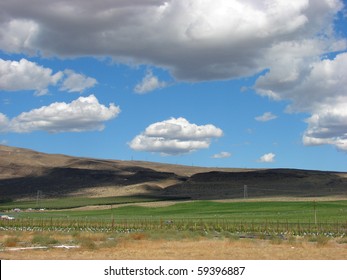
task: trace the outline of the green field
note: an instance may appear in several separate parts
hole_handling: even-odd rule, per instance
[[[113,218],[122,219],[173,219],[224,219],[236,221],[252,221],[256,222],[269,221],[286,221],[295,222],[300,221],[305,222],[314,221],[315,217],[320,222],[347,222],[347,200],[331,201],[314,202],[310,201],[290,202],[218,202],[206,201],[184,202],[178,203],[174,205],[162,207],[120,206],[116,208],[110,206],[108,209],[83,211],[75,210],[55,210],[39,212],[35,211],[28,212],[12,213],[18,218],[61,218],[65,217],[76,218],[101,219],[109,219]],[[72,203],[76,205],[85,205],[89,200],[94,203],[89,205],[105,204],[105,201],[109,200],[110,204],[123,203],[151,201],[155,201],[154,198],[124,198],[118,198],[117,203],[115,198],[85,199],[68,199],[64,202],[71,207]],[[62,200],[53,200],[50,207],[63,209]],[[3,209],[5,205],[0,205]],[[28,206],[31,204],[24,204]]]
[[[205,201],[183,202],[168,206],[158,207],[146,207],[130,205],[108,206],[102,210],[91,210],[85,211],[68,209],[60,210],[30,211],[13,212],[7,213],[17,219],[10,221],[0,221],[0,228],[4,229],[64,231],[84,230],[91,231],[116,231],[127,232],[131,231],[156,230],[201,231],[207,232],[216,231],[260,234],[268,233],[275,234],[283,233],[300,234],[330,234],[334,236],[347,235],[347,199],[339,201],[293,201],[279,202],[269,201],[221,202]],[[141,202],[141,198],[122,198],[124,203]]]

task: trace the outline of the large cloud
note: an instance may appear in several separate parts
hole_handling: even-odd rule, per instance
[[[170,0],[166,1],[158,0],[101,1],[87,0],[52,0],[48,6],[45,0],[2,0],[0,4],[1,15],[0,22],[0,47],[8,52],[37,51],[46,55],[79,56],[87,55],[104,56],[111,56],[118,60],[136,63],[148,63],[167,67],[178,79],[193,80],[228,79],[253,74],[271,66],[271,54],[298,42],[312,48],[309,55],[320,53],[331,45],[334,36],[330,30],[334,14],[342,7],[338,0],[296,0],[290,1],[274,0],[268,1],[240,0]]]
[[[38,34],[39,28],[39,24],[33,20],[29,20],[20,18],[19,19],[8,17],[10,18],[3,17],[3,19],[0,15],[0,46],[2,50],[9,52],[16,52],[14,53],[26,52],[32,54],[34,54],[37,50],[34,45],[33,42]]]
[[[323,109],[319,112],[314,114],[306,120],[308,124],[308,128],[305,132],[303,138],[304,144],[309,145],[316,145],[329,144],[334,145],[338,148],[342,150],[347,151],[347,102],[343,102],[345,103],[337,104],[329,108]]]
[[[6,60],[0,59],[0,90],[11,91],[30,90],[34,90],[38,96],[39,95],[47,94],[49,86],[55,86],[62,83],[59,90],[71,92],[81,92],[96,85],[97,83],[96,79],[80,74],[74,72],[73,70],[67,69],[64,72],[60,71],[54,74],[52,69],[46,68],[24,58],[18,61]]]
[[[116,117],[120,113],[120,109],[112,103],[107,107],[99,103],[97,99],[93,94],[87,97],[81,97],[75,100],[70,103],[60,102],[53,103],[48,106],[44,106],[40,108],[27,112],[22,113],[9,121],[5,116],[0,114],[0,127],[2,121],[4,124],[3,131],[22,133],[40,130],[53,133],[64,132],[79,132],[93,130],[104,130],[104,122]]]
[[[256,84],[256,88],[261,94],[268,93],[269,96],[278,99],[288,99],[292,100],[292,104],[286,109],[290,112],[307,112],[313,115],[306,120],[308,127],[304,134],[303,139],[304,144],[309,145],[313,145],[330,144],[347,151],[347,71],[347,53],[342,53],[337,55],[334,59],[326,59],[319,61],[315,61],[305,66],[300,67],[301,74],[292,78],[290,87],[281,82],[286,76],[273,78],[271,72],[259,78]],[[278,72],[273,75],[278,75]]]
[[[166,155],[174,155],[188,153],[200,149],[209,148],[212,138],[217,138],[223,136],[223,131],[211,124],[203,125],[199,126],[195,124],[189,123],[185,118],[171,118],[171,119],[152,124],[146,128],[144,132],[134,138],[128,145],[133,149],[139,151],[157,152]]]
[[[15,61],[7,60],[0,59],[0,90],[14,91],[21,90],[35,90],[37,94],[41,94],[46,93],[47,89],[50,85],[55,85],[63,76],[62,72],[58,72],[53,74],[51,69],[40,66],[33,62],[23,59],[19,61]]]
[[[231,79],[252,75],[266,71],[256,82],[254,87],[259,94],[278,100],[291,100],[292,104],[287,111],[309,113],[312,117],[307,120],[308,126],[303,139],[305,144],[333,144],[345,151],[346,127],[342,108],[337,112],[334,108],[336,104],[347,105],[346,96],[346,40],[334,33],[334,20],[338,12],[343,10],[343,2],[339,0],[295,0],[291,1],[277,0],[260,1],[256,0],[129,0],[112,1],[76,0],[52,0],[48,6],[45,0],[1,0],[0,5],[0,48],[8,52],[38,53],[42,55],[63,56],[109,56],[120,62],[135,64],[150,64],[167,68],[178,80],[193,80],[197,81],[221,79]],[[333,58],[324,56],[332,52],[343,53]],[[323,130],[329,131],[329,137],[322,135]],[[144,92],[148,87],[139,87],[138,90]],[[156,84],[152,78],[152,85]]]

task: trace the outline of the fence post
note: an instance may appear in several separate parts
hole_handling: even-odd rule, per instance
[[[267,234],[267,218],[265,221],[265,231]]]

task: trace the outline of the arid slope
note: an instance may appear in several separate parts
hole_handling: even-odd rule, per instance
[[[246,195],[250,197],[264,197],[287,196],[295,197],[342,196],[347,196],[347,173],[286,169],[248,169],[196,167],[137,161],[121,161],[73,157],[64,155],[46,154],[30,150],[0,145],[0,199],[8,198],[17,199],[35,197],[38,191],[47,197],[79,195],[91,196],[144,195],[188,198],[193,199],[217,199],[240,198]]]

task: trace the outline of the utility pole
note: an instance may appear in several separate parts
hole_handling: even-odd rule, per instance
[[[314,200],[314,205],[313,203],[314,209],[314,219],[316,225],[317,223],[317,217],[316,204],[316,200]]]
[[[36,201],[37,199],[36,204],[39,209],[39,201],[40,197],[42,194],[42,193],[39,189],[37,192],[37,197]]]
[[[248,198],[248,189],[247,185],[244,185],[244,199]]]

